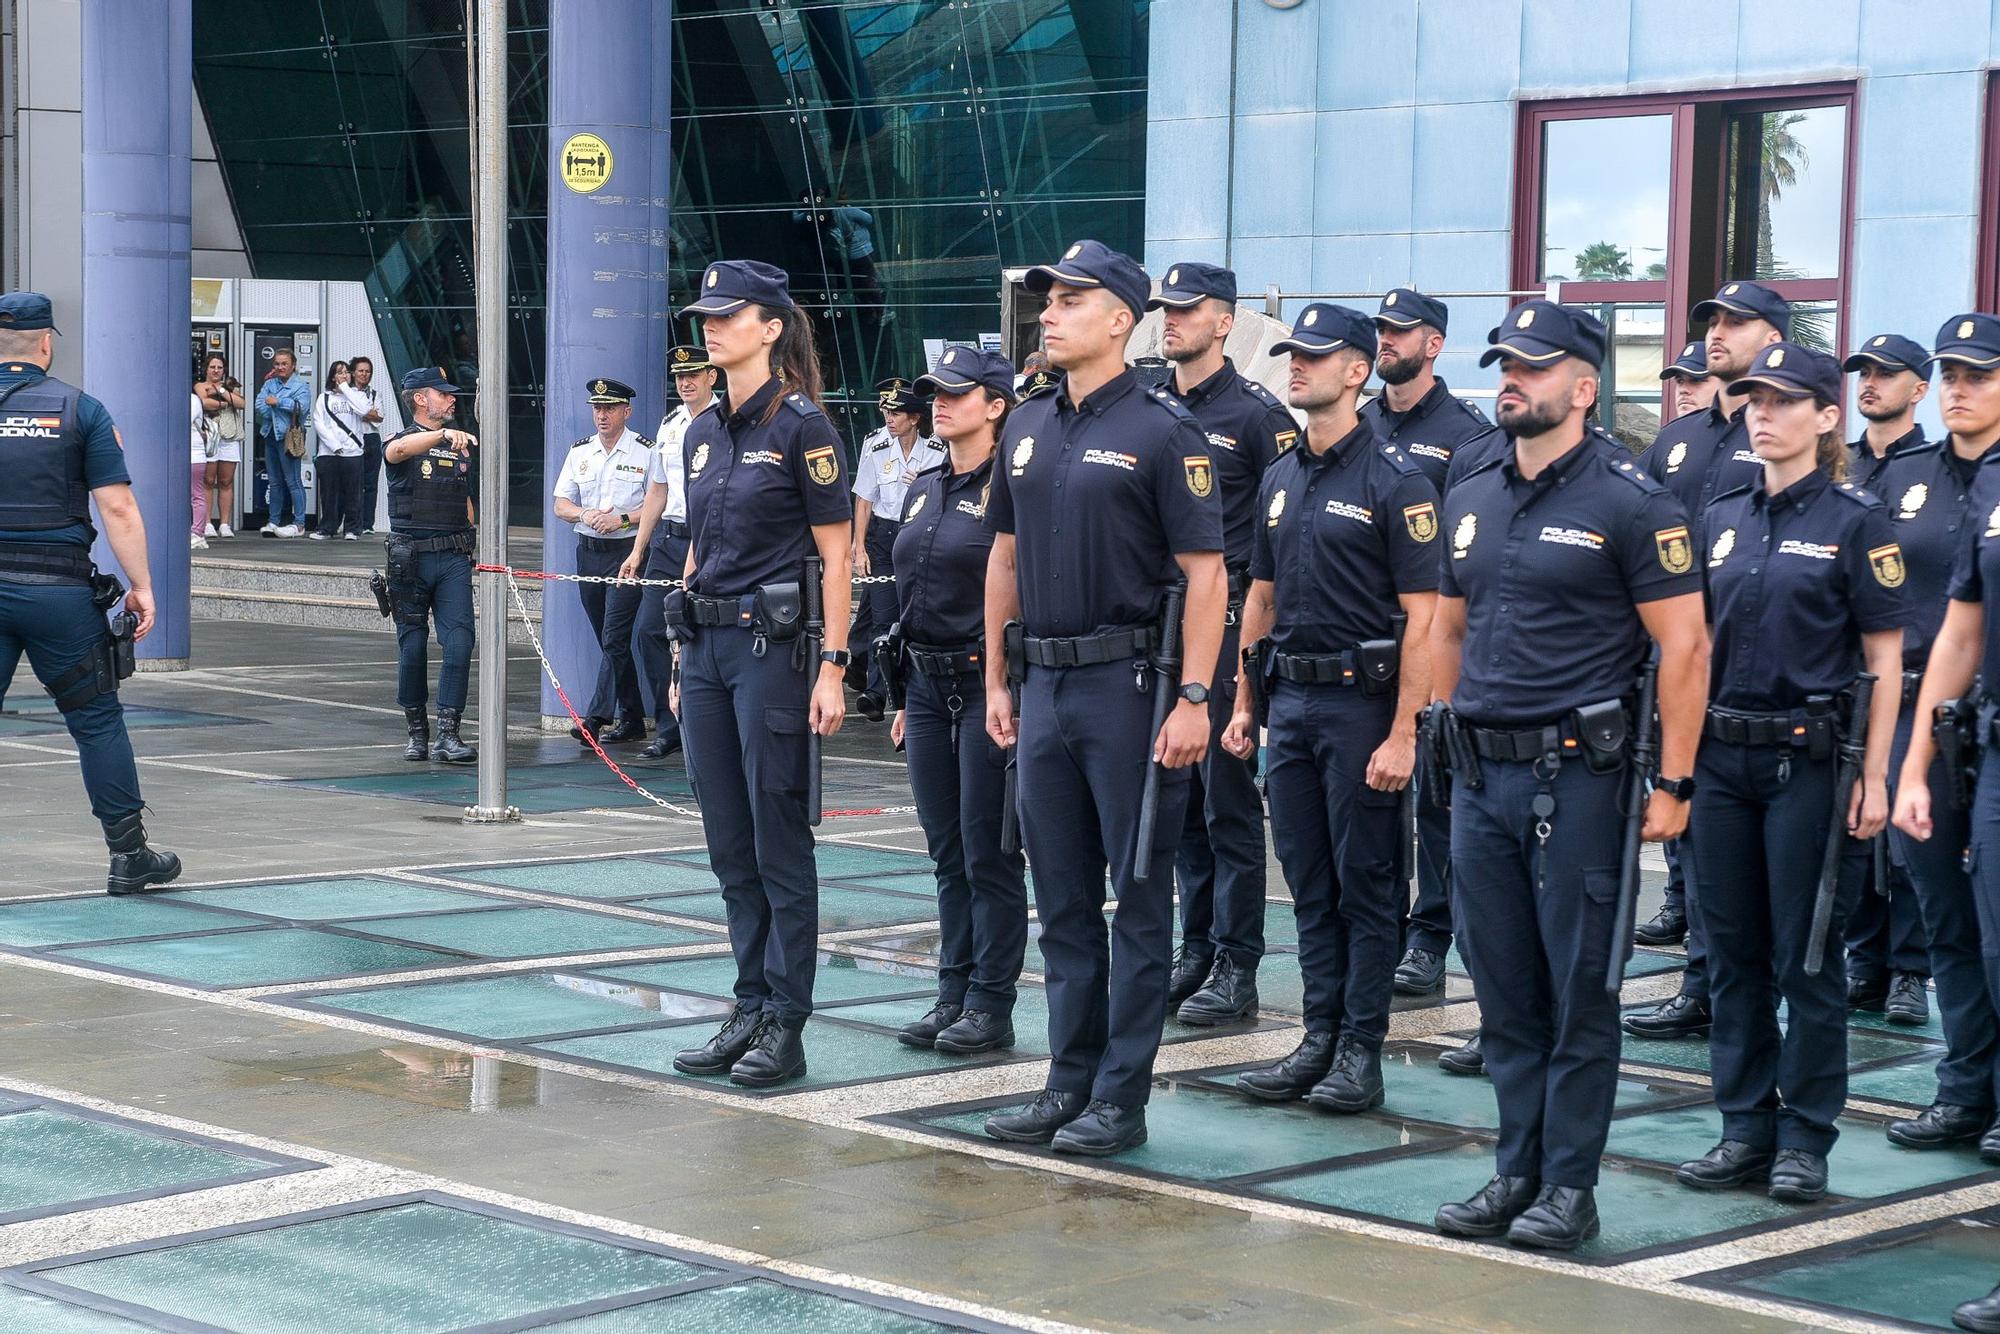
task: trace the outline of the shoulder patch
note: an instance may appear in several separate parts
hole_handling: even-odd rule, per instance
[[[784,400],[788,408],[800,417],[810,419],[824,415],[803,393],[794,392],[785,396]]]

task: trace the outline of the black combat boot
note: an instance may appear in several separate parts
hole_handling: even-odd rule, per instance
[[[807,1074],[807,1061],[802,1039],[803,1021],[784,1021],[768,1011],[762,1018],[751,1047],[732,1066],[729,1078],[732,1083],[748,1087],[770,1087]]]
[[[463,742],[459,734],[462,710],[441,707],[438,711],[437,739],[431,750],[431,758],[452,763],[468,764],[477,761],[477,750]]]
[[[107,888],[109,895],[137,894],[173,881],[181,875],[182,865],[176,854],[152,849],[148,845],[141,812],[136,811],[117,819],[102,821],[109,850],[111,854]]]
[[[430,727],[426,707],[419,707],[404,709],[409,732],[409,739],[405,752],[405,760],[415,762],[422,762],[429,759],[430,749]]]

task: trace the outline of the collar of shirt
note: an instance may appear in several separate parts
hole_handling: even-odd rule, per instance
[[[586,443],[595,448],[599,455],[607,459],[614,458],[621,454],[626,454],[643,456],[645,451],[636,432],[628,425],[612,443],[610,448],[606,448],[600,435],[593,434]]]
[[[1313,450],[1309,439],[1300,450],[1302,464],[1308,469],[1316,471],[1331,466],[1344,468],[1358,456],[1364,448],[1379,447],[1374,431],[1366,422],[1357,422],[1356,426],[1323,451]]]
[[[739,407],[732,400],[724,398],[724,419],[729,430],[733,433],[761,421],[766,410],[777,396],[786,390],[783,382],[774,374],[745,402]]]
[[[1386,389],[1379,399],[1384,417],[1397,430],[1408,421],[1428,417],[1450,398],[1450,391],[1444,380],[1434,377],[1433,385],[1409,410],[1399,413],[1389,406]]]
[[[972,483],[991,472],[997,453],[997,448],[978,464],[967,472],[959,473],[952,471],[948,447],[944,454],[944,488],[947,493]]]
[[[1221,368],[1183,393],[1175,386],[1174,391],[1189,408],[1209,401],[1234,382],[1236,371],[1232,361],[1225,356]]]
[[[1857,457],[1872,459],[1884,464],[1905,450],[1922,446],[1926,441],[1921,424],[1913,423],[1910,429],[1893,441],[1882,455],[1875,456],[1865,433],[1852,444]]]
[[[1760,476],[1753,488],[1752,501],[1754,507],[1776,512],[1788,507],[1803,512],[1813,501],[1826,492],[1831,483],[1823,471],[1816,468],[1775,495],[1767,492],[1764,478]]]
[[[1512,436],[1505,437],[1506,448],[1501,467],[1505,480],[1510,488],[1524,482],[1534,487],[1566,483],[1581,467],[1585,459],[1595,452],[1595,440],[1587,430],[1579,442],[1548,465],[1532,480],[1524,478],[1519,470],[1517,446]]]
[[[1101,415],[1137,387],[1137,378],[1129,367],[1092,392],[1080,404],[1070,397],[1067,378],[1057,393],[1057,408],[1073,413],[1088,413],[1092,415]]]
[[[1948,433],[1940,445],[1941,455],[1946,465],[1963,485],[1970,486],[1980,467],[1986,462],[2000,458],[2000,451],[1990,448],[1980,455],[1970,459],[1959,457]]]

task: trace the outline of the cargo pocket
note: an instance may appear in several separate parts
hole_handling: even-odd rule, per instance
[[[766,787],[790,794],[803,794],[807,785],[808,745],[807,713],[802,709],[784,706],[766,706],[765,723],[770,734],[762,767]]]

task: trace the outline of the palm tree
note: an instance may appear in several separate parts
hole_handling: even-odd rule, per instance
[[[1611,242],[1599,240],[1576,252],[1575,259],[1578,281],[1596,280],[1600,281],[1628,279],[1632,276],[1632,266],[1628,253]]]
[[[1807,118],[1807,111],[1765,113],[1761,117],[1760,156],[1758,178],[1758,230],[1755,272],[1759,278],[1776,277],[1772,209],[1786,188],[1796,183],[1802,170],[1810,166],[1809,154],[1803,143],[1792,133],[1792,128]]]

